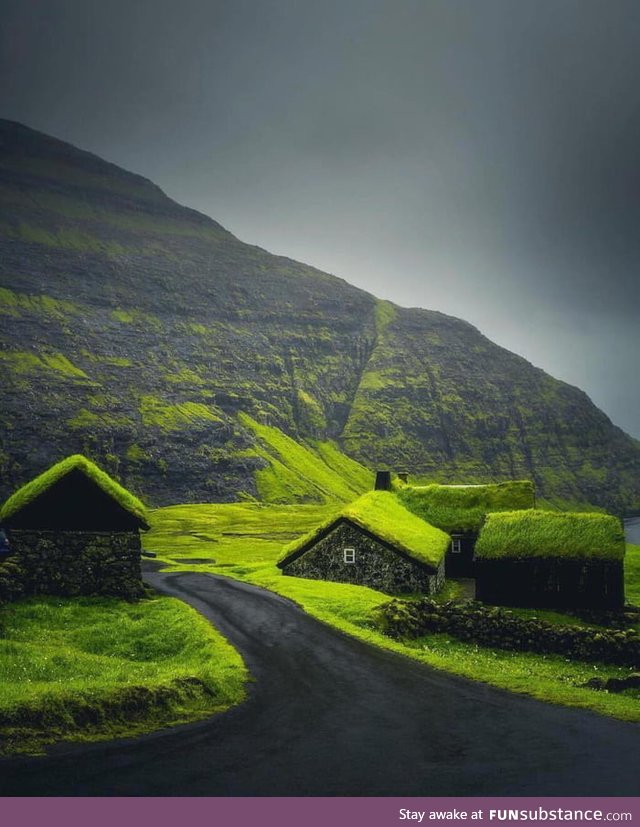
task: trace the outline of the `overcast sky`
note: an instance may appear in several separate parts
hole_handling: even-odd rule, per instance
[[[485,335],[560,378],[579,386],[620,426],[640,438],[639,328],[640,286],[640,2],[631,0],[194,0],[0,0],[0,114],[60,137],[153,180],[175,199],[210,215],[243,240],[315,265],[396,303],[440,310],[473,322]]]

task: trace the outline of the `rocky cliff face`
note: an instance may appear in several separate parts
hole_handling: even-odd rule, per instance
[[[335,441],[345,453],[368,466],[405,466],[414,473],[443,481],[481,481],[531,476],[545,496],[600,504],[620,511],[640,503],[640,445],[620,430],[577,389],[560,382],[484,338],[472,325],[433,311],[399,308],[308,266],[243,243],[212,220],[169,199],[152,183],[73,147],[15,123],[0,121],[0,290],[2,403],[1,407],[0,496],[67,453],[85,452],[155,503],[236,499],[239,495],[261,496],[259,479],[285,456],[267,452],[252,422],[269,425],[316,447]]]

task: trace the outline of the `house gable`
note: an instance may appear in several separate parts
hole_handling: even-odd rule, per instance
[[[439,567],[449,546],[450,540],[446,534],[417,517],[405,508],[393,493],[385,491],[371,491],[342,509],[340,513],[334,516],[308,534],[296,539],[285,548],[278,564],[282,567],[300,553],[309,548],[315,540],[324,536],[340,519],[344,519],[366,532],[390,548],[434,570]]]
[[[141,502],[91,462],[79,454],[67,458],[22,487],[7,500],[0,512],[0,520],[10,528],[23,528],[57,530],[98,531],[119,531],[148,529],[145,509]]]
[[[278,564],[285,574],[314,579],[363,585],[390,593],[411,592],[434,593],[442,583],[444,576],[443,562],[437,567],[432,567],[418,561],[367,530],[344,518],[338,518],[293,554]]]

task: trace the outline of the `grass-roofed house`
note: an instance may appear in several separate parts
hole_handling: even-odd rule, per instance
[[[387,491],[371,491],[352,503],[312,532],[298,539],[287,547],[277,566],[287,575],[364,585],[390,593],[417,592],[434,594],[444,582],[444,558],[451,541],[448,535],[417,517],[405,508],[394,493]]]
[[[401,482],[395,485],[399,499],[411,512],[451,536],[450,546],[446,557],[446,573],[448,577],[475,577],[474,551],[479,532],[488,514],[496,512],[535,508],[535,486],[530,480],[520,480],[492,484],[460,485],[431,484],[423,486],[406,485]]]
[[[559,608],[620,609],[624,602],[623,562],[625,551],[624,533],[619,519],[610,515],[595,513],[562,513],[534,510],[489,514],[476,544],[476,595],[478,599],[491,604],[526,607]]]
[[[14,493],[5,503],[0,511],[0,522],[7,531],[10,553],[7,563],[20,579],[23,594],[82,595],[112,595],[130,599],[142,595],[140,530],[148,530],[145,507],[139,500],[89,460],[81,455],[73,455],[61,461]]]

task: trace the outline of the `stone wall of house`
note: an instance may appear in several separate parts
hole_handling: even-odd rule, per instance
[[[23,595],[46,595],[69,596],[90,595],[113,596],[131,599],[141,596],[143,592],[140,561],[141,546],[138,532],[84,532],[13,529],[9,534],[11,553],[4,566],[9,566],[13,571],[13,578],[20,577]]]
[[[407,559],[353,526],[344,523],[339,525],[309,550],[283,568],[285,574],[308,578],[365,585],[375,589],[391,593],[416,593],[434,594],[444,582],[444,561],[436,573],[416,561]],[[344,563],[344,548],[355,548],[355,563]]]

